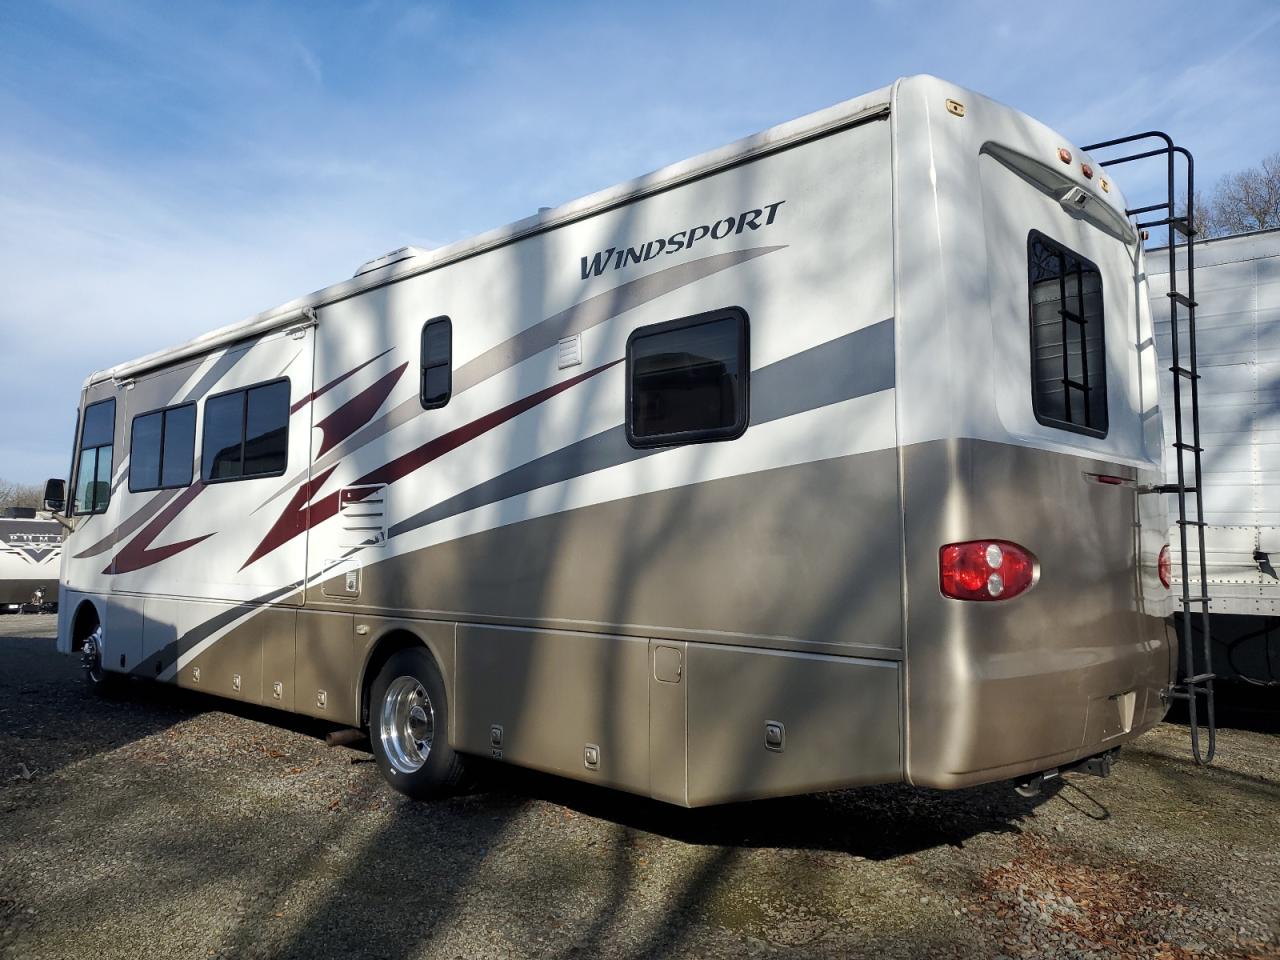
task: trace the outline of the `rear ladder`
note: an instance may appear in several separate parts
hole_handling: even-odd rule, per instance
[[[1187,703],[1193,758],[1201,766],[1212,762],[1216,751],[1216,733],[1208,587],[1205,551],[1205,525],[1202,493],[1202,447],[1200,434],[1194,276],[1194,162],[1189,150],[1175,145],[1167,134],[1153,131],[1097,143],[1083,148],[1087,153],[1157,140],[1161,145],[1100,162],[1105,167],[1164,157],[1166,165],[1166,200],[1126,210],[1130,217],[1157,214],[1157,219],[1136,222],[1138,230],[1167,227],[1168,237],[1171,362],[1176,483],[1159,485],[1158,492],[1173,494],[1176,500],[1182,588],[1180,634],[1183,677],[1171,689],[1171,696]],[[1186,159],[1186,215],[1177,216],[1175,154]],[[1178,287],[1176,234],[1186,237],[1186,293]],[[1192,579],[1188,552],[1189,530],[1194,531],[1199,575],[1196,596],[1191,593]],[[1184,392],[1189,385],[1190,443],[1187,439]],[[1199,645],[1192,629],[1193,617],[1199,619]],[[1185,321],[1185,361],[1180,326]],[[1202,728],[1207,736],[1202,748]],[[1191,477],[1188,483],[1188,454]],[[1204,711],[1201,720],[1201,697]]]

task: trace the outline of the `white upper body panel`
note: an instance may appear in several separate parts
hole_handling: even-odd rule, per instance
[[[1126,219],[1124,194],[1099,165],[1061,135],[1025,115],[975,93],[930,77],[912,77],[896,83],[892,102],[895,176],[895,270],[900,442],[907,444],[947,438],[974,438],[1016,443],[1149,468],[1160,461],[1155,364],[1138,243]],[[1109,426],[1105,437],[1090,436],[1039,423],[1031,406],[1031,366],[1029,350],[1028,238],[1033,229],[1094,262],[1101,269],[1105,316]],[[1058,196],[1070,190],[1083,192],[1084,209],[1067,209]],[[963,105],[963,116],[948,109],[948,101]]]

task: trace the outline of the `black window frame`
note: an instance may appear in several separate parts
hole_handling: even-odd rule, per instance
[[[451,401],[453,384],[452,379],[452,321],[448,315],[441,315],[430,319],[423,324],[420,336],[420,386],[419,397],[421,406],[425,410],[439,409],[445,407]],[[437,360],[428,365],[426,353],[428,328],[442,324],[447,326],[449,334],[447,355],[443,361]],[[442,400],[427,401],[426,396],[426,388],[427,370],[443,367],[448,371],[449,378],[448,389]]]
[[[637,450],[733,440],[743,435],[750,424],[750,324],[748,313],[739,306],[731,306],[636,328],[629,334],[626,344],[625,432],[628,444]],[[727,426],[665,434],[637,436],[634,429],[634,404],[635,358],[633,346],[637,340],[731,318],[738,321],[738,368],[735,422]]]
[[[1032,228],[1027,239],[1028,320],[1031,400],[1034,417],[1041,425],[1096,438],[1105,438],[1109,432],[1109,373],[1107,369],[1105,292],[1102,272],[1095,262],[1039,231]],[[1069,325],[1077,326],[1079,331],[1078,347],[1082,358],[1082,371],[1084,375],[1083,407],[1085,422],[1059,419],[1042,412],[1042,404],[1037,387],[1037,364],[1034,284],[1031,277],[1033,246],[1037,242],[1051,249],[1061,258],[1074,259],[1085,269],[1095,272],[1098,279],[1097,294],[1101,308],[1096,321],[1098,325],[1098,349],[1103,365],[1100,384],[1090,382],[1087,366],[1088,349],[1085,342],[1086,328],[1091,321],[1086,317],[1083,324],[1074,324],[1059,312],[1064,346],[1063,367],[1064,410],[1069,416],[1071,411],[1071,389],[1079,389],[1073,381],[1068,382],[1069,356],[1066,348]],[[1102,427],[1089,425],[1089,390],[1100,387],[1102,394]],[[1076,299],[1083,311],[1083,277],[1077,275]],[[1065,267],[1061,272],[1063,303],[1067,302],[1067,271]]]
[[[197,405],[194,400],[147,411],[136,415],[131,419],[129,438],[129,468],[128,489],[130,493],[151,492],[161,490],[187,488],[195,481],[195,442],[200,431],[196,422],[198,416],[193,416],[192,425],[192,454],[189,464],[188,479],[182,483],[164,484],[164,453],[168,424],[168,414],[173,411],[190,407],[194,412]],[[157,478],[161,482],[156,486],[135,487],[133,479],[134,449],[134,433],[138,419],[161,413],[161,427]]]
[[[282,383],[289,385],[289,399],[292,400],[291,382],[289,377],[279,377],[271,380],[258,382],[212,394],[204,398],[199,430],[200,449],[200,479],[203,484],[229,483],[283,476],[288,471],[291,405],[286,407],[284,443],[285,459],[283,466],[279,470],[268,472],[217,478],[205,477],[206,463],[204,444],[207,424],[207,409],[210,402],[229,395],[241,393],[246,396],[242,404],[240,444],[241,453],[240,464],[243,472],[247,429],[248,405],[248,393],[256,389]]]
[[[114,468],[114,446],[116,427],[117,404],[116,397],[111,396],[84,406],[78,417],[77,438],[73,468],[73,482],[68,492],[68,501],[69,515],[78,516],[91,516],[105,514],[112,499],[111,478]],[[105,446],[111,449],[111,459],[107,474],[107,499],[99,507],[95,501],[92,508],[88,510],[77,509],[77,493],[82,471],[85,450],[84,441],[84,429],[89,420],[89,411],[97,407],[110,403],[112,407],[110,444],[97,444],[91,448],[95,451],[93,476],[98,476],[97,463],[100,450]]]

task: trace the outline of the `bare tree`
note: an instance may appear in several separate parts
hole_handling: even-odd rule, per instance
[[[1263,159],[1258,166],[1227,175],[1220,180],[1209,203],[1211,232],[1206,235],[1219,236],[1280,227],[1280,151]]]
[[[38,509],[42,507],[43,487],[32,484],[24,484],[0,479],[0,509],[12,507],[32,507]]]
[[[1204,193],[1196,193],[1194,200],[1194,206],[1190,220],[1199,240],[1222,235],[1225,231],[1220,228],[1218,219],[1211,204],[1206,202]],[[1187,199],[1185,194],[1178,200],[1178,208],[1181,215],[1186,219],[1188,211]],[[1178,243],[1185,242],[1185,238],[1176,234]]]

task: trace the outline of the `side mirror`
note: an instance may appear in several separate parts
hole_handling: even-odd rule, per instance
[[[46,481],[43,502],[44,509],[56,513],[62,512],[66,506],[66,499],[65,480],[57,478],[53,478]]]

